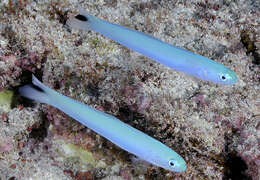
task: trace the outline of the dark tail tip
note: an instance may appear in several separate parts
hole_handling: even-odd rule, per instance
[[[76,16],[75,17],[75,18],[81,21],[86,21],[84,22],[88,21],[88,18],[83,15],[79,14]]]

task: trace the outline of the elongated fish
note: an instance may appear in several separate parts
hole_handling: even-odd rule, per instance
[[[221,84],[232,84],[237,82],[237,77],[235,73],[231,70],[225,66],[219,63],[208,58],[192,52],[172,45],[161,41],[149,35],[115,24],[109,22],[98,18],[89,14],[81,8],[78,15],[68,20],[67,23],[70,27],[85,30],[93,30],[100,33],[125,46],[159,62],[179,71],[181,71],[194,76],[203,80],[207,80],[213,82]]]
[[[186,168],[186,164],[184,160],[181,156],[171,149],[157,140],[136,129],[121,121],[113,116],[97,110],[87,105],[63,95],[46,86],[42,83],[34,76],[32,78],[33,85],[26,85],[18,89],[21,95],[30,99],[38,101],[42,103],[46,103],[59,109],[82,124],[86,126],[94,131],[112,142],[123,149],[135,155],[144,160],[153,164],[171,171],[180,172],[184,171]]]

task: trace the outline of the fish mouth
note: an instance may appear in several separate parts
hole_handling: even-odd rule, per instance
[[[228,75],[227,82],[227,84],[233,84],[237,82],[238,80],[238,76],[237,78],[236,74],[232,71],[226,75]]]

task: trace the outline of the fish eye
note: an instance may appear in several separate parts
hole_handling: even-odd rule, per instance
[[[173,160],[169,160],[169,162],[168,162],[170,167],[174,167],[175,165],[175,161]]]
[[[227,79],[227,78],[223,73],[222,75],[221,73],[220,78],[222,81],[226,81]]]

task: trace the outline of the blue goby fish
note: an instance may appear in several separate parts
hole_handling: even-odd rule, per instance
[[[179,71],[181,71],[194,76],[203,80],[214,82],[220,84],[225,84],[229,85],[237,82],[237,77],[235,73],[231,70],[225,66],[219,63],[208,58],[192,52],[172,45],[164,42],[144,33],[115,24],[114,24],[91,15],[85,11],[79,8],[79,14],[73,18],[68,19],[67,23],[71,28],[75,28],[85,30],[93,30],[104,35],[121,44],[146,56],[170,67]]]
[[[123,149],[150,163],[171,171],[176,172],[183,172],[186,168],[186,164],[183,158],[173,150],[157,140],[136,129],[121,121],[113,116],[97,110],[87,105],[66,96],[65,96],[46,86],[42,83],[34,76],[32,76],[32,81],[33,85],[26,85],[19,88],[19,93],[23,96],[27,98],[51,105],[57,108],[76,120],[112,142]]]

